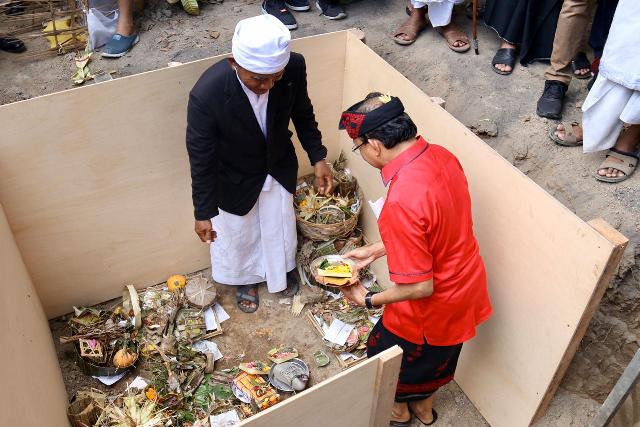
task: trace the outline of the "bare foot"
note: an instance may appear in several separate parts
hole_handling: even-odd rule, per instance
[[[412,8],[410,16],[397,30],[394,35],[394,39],[401,42],[408,43],[414,42],[420,32],[426,28],[428,23],[426,16],[426,8],[417,8],[419,9]]]
[[[495,68],[503,72],[510,72],[512,71],[512,67],[506,64],[502,64],[498,63],[499,64],[495,64]],[[516,45],[503,41],[500,47],[500,49],[506,48],[507,49],[516,49]]]
[[[591,73],[591,72],[590,68],[580,68],[582,69],[578,69],[573,73],[577,76],[583,76]]]
[[[465,32],[457,25],[453,22],[443,27],[438,27],[438,31],[442,34],[451,49],[458,52],[464,52],[470,49],[470,45],[469,40]]]
[[[417,418],[424,424],[428,424],[432,422],[434,417],[433,408],[434,394],[428,398],[418,401],[411,402],[411,406],[410,409]]]
[[[580,124],[576,123],[574,123],[573,125],[572,123],[573,131],[577,141],[581,141],[583,138],[583,130]],[[565,128],[563,124],[559,124],[556,129],[555,134],[559,139],[564,140],[565,140],[566,135]]]
[[[392,414],[391,421],[402,422],[406,422],[411,419],[411,415],[409,411],[408,404],[404,403],[394,402],[392,410]]]

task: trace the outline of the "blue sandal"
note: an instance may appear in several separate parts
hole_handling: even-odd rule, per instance
[[[113,58],[118,58],[124,56],[139,40],[138,34],[133,34],[130,36],[126,36],[116,33],[112,38],[105,46],[101,54],[102,57]]]

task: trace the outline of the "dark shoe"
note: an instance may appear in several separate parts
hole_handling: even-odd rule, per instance
[[[540,117],[544,117],[557,120],[561,120],[564,99],[566,92],[568,89],[568,85],[554,80],[547,80],[545,83],[544,91],[537,104],[537,113]]]
[[[114,58],[118,58],[124,56],[139,40],[139,36],[135,33],[129,36],[125,36],[118,33],[117,32],[107,44],[106,44],[101,53],[101,57]]]
[[[321,15],[331,20],[337,20],[341,19],[346,18],[347,14],[345,13],[343,9],[336,1],[326,0],[319,0],[315,2],[317,8],[321,13]]]
[[[295,18],[287,8],[286,3],[282,0],[265,0],[262,5],[262,13],[271,15],[275,17],[281,21],[289,30],[293,30],[298,27],[297,22]]]
[[[310,7],[308,0],[286,0],[285,3],[288,8],[289,9],[295,11],[301,12],[302,11],[307,11],[311,8]]]
[[[9,37],[0,37],[0,50],[2,50],[13,53],[18,53],[25,52],[26,48],[23,42],[17,38]]]

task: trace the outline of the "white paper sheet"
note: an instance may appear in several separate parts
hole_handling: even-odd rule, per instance
[[[329,331],[326,333],[324,338],[329,341],[341,346],[345,344],[351,332],[355,327],[355,325],[345,323],[337,319],[334,319],[329,328]]]
[[[114,376],[94,376],[92,377],[96,379],[108,386],[110,386],[114,384],[121,379],[126,375],[127,371],[126,371]]]
[[[219,322],[221,323],[229,319],[230,317],[229,315],[219,303],[217,303],[213,306],[213,310],[214,309]]]
[[[379,320],[380,318],[379,317],[369,316],[369,318],[370,322],[372,322],[375,326]]]
[[[135,388],[140,390],[144,390],[148,384],[146,380],[138,375],[127,387],[127,390]]]
[[[205,353],[209,353],[213,354],[215,362],[223,357],[222,353],[221,353],[217,344],[211,341],[203,340],[193,343],[192,348],[197,351]]]
[[[209,420],[211,427],[230,427],[240,423],[239,417],[235,409],[216,415],[211,415]]]
[[[382,197],[380,198],[374,202],[375,201],[368,201],[369,204],[376,218],[378,219],[380,215],[383,208],[385,202],[385,198]]]
[[[219,329],[219,325],[214,314],[214,312],[211,308],[207,308],[204,312],[204,317],[205,321],[206,329],[208,332],[213,331]]]
[[[351,353],[347,352],[342,352],[344,353],[340,353],[339,357],[344,361],[345,361],[351,358],[356,359],[356,356]]]

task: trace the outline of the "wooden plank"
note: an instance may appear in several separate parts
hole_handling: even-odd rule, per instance
[[[368,427],[372,425],[366,414],[371,414],[374,406],[384,408],[388,406],[387,401],[390,395],[389,389],[395,390],[396,384],[389,381],[393,376],[397,379],[402,351],[396,346],[357,366],[349,369],[297,395],[242,422],[239,427],[269,427],[278,425],[285,426],[308,427],[326,426],[337,427]],[[379,389],[375,388],[379,382]],[[378,402],[379,398],[385,401]]]
[[[638,350],[630,362],[594,418],[590,424],[590,427],[606,427],[611,423],[618,413],[618,412],[637,385],[640,379],[640,350]]]
[[[388,92],[400,97],[422,135],[431,142],[446,147],[460,159],[468,179],[474,214],[474,227],[488,274],[490,295],[494,309],[494,316],[478,329],[478,336],[463,346],[456,381],[491,425],[513,427],[530,425],[536,414],[543,412],[556,387],[594,309],[611,270],[616,268],[620,243],[609,239],[580,219],[513,166],[367,47],[351,36],[348,40],[343,107],[348,107],[372,91]],[[341,142],[350,166],[368,200],[374,200],[385,195],[379,172],[365,163],[357,153],[351,153],[352,141],[343,133]],[[367,206],[363,214],[363,223],[368,240],[379,240],[375,216]],[[380,282],[388,281],[388,273],[384,259],[373,265]]]
[[[125,282],[141,287],[164,281],[171,274],[195,271],[209,266],[208,248],[194,234],[188,159],[184,141],[188,92],[205,69],[226,55],[216,57],[62,92],[0,107],[0,201],[5,205],[7,217],[48,316],[53,317],[70,311],[72,305],[91,305],[117,296]],[[346,32],[294,40],[292,48],[307,58],[309,90],[331,159],[338,150],[336,123],[341,105]],[[302,174],[313,170],[297,144]]]
[[[1,384],[0,393],[0,426],[44,426],[59,427],[68,426],[66,415],[66,393],[60,372],[56,354],[48,324],[39,300],[9,227],[2,205],[0,205],[0,280],[2,284],[2,296],[0,300],[0,348],[4,349],[0,371]]]
[[[589,221],[589,225],[611,243],[613,249],[605,268],[598,280],[581,318],[555,374],[535,416],[534,420],[541,417],[555,394],[576,352],[593,316],[597,310],[600,302],[607,288],[611,282],[617,270],[628,242],[627,238],[607,223],[602,219],[599,218]]]
[[[389,353],[385,352],[380,354],[379,359],[378,372],[375,385],[374,394],[374,401],[371,413],[371,419],[369,425],[375,427],[387,427],[390,421],[402,359],[402,357],[398,357],[397,353]],[[403,350],[396,346],[398,350],[401,354]]]

